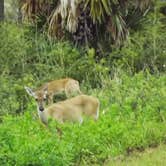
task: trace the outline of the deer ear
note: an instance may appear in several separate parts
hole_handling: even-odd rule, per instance
[[[47,94],[48,92],[48,84],[46,84],[43,89],[44,93]]]
[[[34,97],[35,95],[35,94],[31,88],[24,86],[26,87],[24,87],[26,91],[29,95]]]

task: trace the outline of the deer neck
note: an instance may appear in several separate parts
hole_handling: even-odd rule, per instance
[[[46,112],[46,110],[42,111],[39,110],[39,107],[38,110],[38,114],[41,121],[45,124],[47,124],[48,120]]]

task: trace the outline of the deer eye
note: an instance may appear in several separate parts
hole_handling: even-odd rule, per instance
[[[38,101],[37,97],[36,99],[35,97],[35,101]]]
[[[46,98],[44,98],[44,101],[46,101]]]

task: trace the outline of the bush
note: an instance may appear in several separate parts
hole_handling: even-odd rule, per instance
[[[132,74],[139,71],[148,69],[153,73],[160,71],[165,71],[166,59],[166,41],[165,43],[166,37],[166,33],[165,29],[166,25],[165,22],[166,16],[161,13],[160,12],[160,6],[154,6],[154,8],[142,21],[139,27],[139,30],[135,31],[131,31],[131,34],[126,43],[121,48],[121,49],[114,48],[112,52],[109,54],[108,59],[109,64],[113,66],[114,65],[121,68],[125,70],[131,70]]]

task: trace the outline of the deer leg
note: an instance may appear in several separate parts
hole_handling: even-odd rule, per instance
[[[62,134],[63,134],[62,130],[58,127],[56,127],[57,133],[60,138],[61,138]]]
[[[78,92],[80,95],[84,93],[79,89],[78,88]]]
[[[94,120],[97,121],[99,117],[99,106],[97,106],[97,110],[95,115],[94,116]]]
[[[65,93],[67,98],[71,97],[70,96],[70,93],[68,89],[69,88],[65,88]]]

